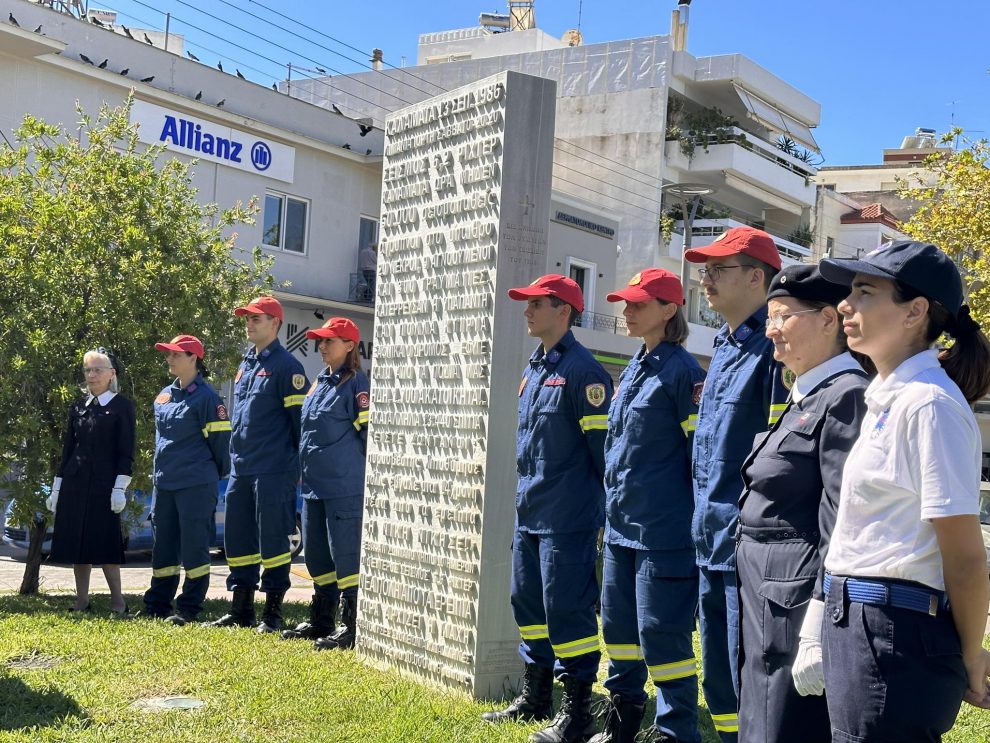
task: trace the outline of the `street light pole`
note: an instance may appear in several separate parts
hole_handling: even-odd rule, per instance
[[[693,222],[697,214],[702,198],[713,194],[718,190],[713,186],[700,183],[687,183],[683,184],[669,184],[662,187],[663,193],[671,196],[680,207],[682,212],[684,231],[682,250],[680,258],[680,266],[679,275],[686,297],[688,293],[689,279],[687,272],[686,252],[691,248]]]

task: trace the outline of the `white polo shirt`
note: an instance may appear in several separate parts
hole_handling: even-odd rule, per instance
[[[942,560],[931,520],[940,518],[979,513],[979,488],[982,454],[980,433],[973,413],[961,392],[939,365],[936,350],[927,350],[904,361],[886,380],[874,379],[866,390],[867,411],[857,440],[846,460],[837,517],[824,567],[835,575],[905,579],[944,591]]]

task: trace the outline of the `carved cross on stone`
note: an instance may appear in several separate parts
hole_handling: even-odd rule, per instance
[[[523,216],[529,215],[531,207],[535,207],[536,203],[532,200],[531,196],[528,192],[523,199],[519,203],[520,205],[525,207],[523,214]]]

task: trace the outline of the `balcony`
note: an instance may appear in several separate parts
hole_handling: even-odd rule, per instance
[[[348,301],[363,304],[373,305],[375,302],[375,289],[372,282],[367,281],[363,272],[349,273],[348,294]]]
[[[625,335],[627,331],[627,327],[624,318],[608,315],[585,311],[576,325],[584,329],[621,335]]]
[[[718,134],[696,134],[685,139],[671,139],[666,142],[665,155],[667,166],[681,172],[684,180],[709,182],[718,187],[740,191],[766,203],[769,207],[781,209],[798,214],[815,203],[815,187],[811,178],[818,173],[814,167],[737,127],[729,127]]]

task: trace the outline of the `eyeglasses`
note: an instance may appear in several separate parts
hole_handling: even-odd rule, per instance
[[[752,269],[755,266],[740,264],[735,264],[733,265],[717,265],[710,268],[702,268],[698,269],[698,273],[701,280],[704,280],[706,276],[713,282],[719,281],[722,271],[727,269],[736,268]]]
[[[765,322],[765,326],[767,330],[774,328],[778,331],[782,329],[785,321],[792,316],[808,313],[815,313],[820,312],[820,309],[808,309],[810,310],[799,311],[788,313],[778,313],[768,317]]]
[[[85,375],[99,374],[103,371],[109,370],[113,367],[85,367],[83,370]]]

